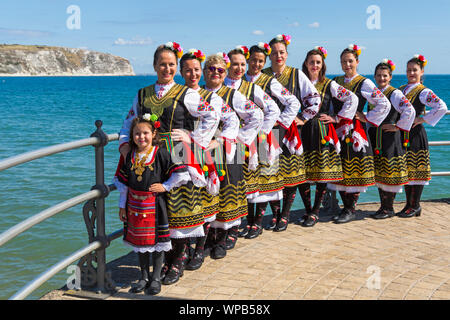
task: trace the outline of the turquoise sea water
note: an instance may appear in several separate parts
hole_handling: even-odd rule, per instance
[[[117,133],[138,89],[155,82],[155,76],[137,76],[133,77],[60,77],[0,78],[0,159],[52,145],[89,137],[95,130],[94,122],[98,119],[103,120],[103,128],[106,133]],[[85,147],[79,149],[41,159],[0,172],[0,233],[29,217],[51,206],[88,191],[95,184],[94,147]],[[7,299],[43,271],[88,243],[87,234],[82,215],[82,205],[78,205],[32,228],[0,248],[0,299]],[[450,198],[450,177],[434,177],[429,186],[424,189],[423,199]],[[427,75],[424,84],[433,89],[437,95],[450,104],[450,75]],[[112,192],[106,201],[106,232],[110,233],[122,227],[118,217],[118,192]],[[450,146],[430,146],[432,171],[449,171],[449,162]],[[114,141],[105,147],[105,181],[110,183],[115,171],[118,158],[118,142]],[[450,140],[450,116],[446,116],[434,127],[426,126],[430,141]],[[70,275],[63,270],[29,297],[35,300],[50,290],[61,287]],[[113,242],[107,250],[107,260],[109,261],[129,252],[120,239]],[[360,196],[360,202],[378,201],[378,193],[374,187]],[[406,82],[406,76],[394,76],[393,85],[398,86]],[[293,209],[303,209],[301,200],[298,194]],[[396,198],[403,201],[405,195],[401,194]],[[181,78],[176,78],[176,82],[183,83]]]

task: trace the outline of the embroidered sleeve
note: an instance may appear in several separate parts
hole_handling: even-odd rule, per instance
[[[218,126],[220,119],[220,110],[216,110],[214,106],[210,104],[206,101],[194,90],[188,88],[184,99],[184,103],[190,114],[195,117],[198,117],[199,123],[196,129],[191,133],[191,137],[197,144],[203,148],[206,148],[211,140]]]
[[[124,162],[123,158],[121,154],[120,159],[117,168],[116,173],[113,179],[113,182],[119,192],[119,208],[124,208],[126,207],[126,203],[128,191],[128,183],[129,171],[127,168],[125,161]]]
[[[341,86],[335,81],[331,81],[330,86],[331,95],[335,98],[344,103],[343,104],[342,108],[338,114],[338,117],[344,119],[348,120],[352,120],[357,110],[359,99],[354,93],[347,89]]]
[[[400,129],[404,131],[409,131],[415,119],[416,113],[414,108],[409,101],[403,94],[400,90],[395,90],[390,97],[391,104],[400,114],[400,118],[395,125]]]
[[[307,120],[311,119],[318,113],[320,106],[321,102],[321,98],[316,88],[302,71],[298,69],[298,84],[300,89],[302,102],[304,108],[302,112],[302,117]]]
[[[129,137],[131,124],[134,118],[137,117],[138,109],[138,95],[136,95],[134,99],[133,103],[124,121],[123,122],[121,130],[119,132],[119,148],[125,143],[129,143]]]
[[[164,148],[158,148],[156,157],[155,162],[156,172],[160,172],[161,175],[160,180],[162,184],[166,191],[169,191],[176,187],[178,187],[185,184],[191,180],[190,175],[187,168],[187,165],[183,164],[177,164],[172,161],[170,153]],[[159,167],[159,169],[156,168]]]
[[[378,127],[390,112],[391,105],[388,99],[384,95],[375,85],[370,79],[365,79],[361,87],[361,93],[363,97],[367,99],[370,104],[374,105],[374,108],[366,114],[366,120],[374,126]]]
[[[279,81],[273,78],[270,84],[270,88],[272,95],[278,99],[285,107],[283,111],[280,115],[278,121],[285,129],[289,128],[289,127],[294,120],[300,109],[301,104],[299,100],[285,88],[281,84]]]
[[[447,107],[444,101],[437,96],[432,90],[428,89],[423,89],[419,96],[420,101],[425,105],[432,109],[424,115],[423,118],[426,123],[434,127],[439,121],[447,112]]]
[[[261,109],[239,92],[235,91],[233,96],[233,100],[232,104],[235,111],[239,117],[243,122],[243,126],[239,129],[238,138],[239,140],[247,145],[249,145],[253,142],[261,128],[263,123],[264,115]]]
[[[265,134],[271,133],[270,132],[278,119],[280,114],[280,110],[278,106],[272,98],[263,91],[261,87],[255,84],[254,97],[255,103],[259,105],[263,109],[264,117],[263,123],[261,129]]]
[[[223,138],[228,139],[234,142],[236,139],[239,132],[239,118],[230,106],[223,101],[217,94],[213,93],[211,100],[211,104],[217,104],[221,111],[220,115],[220,119],[223,124],[222,129],[220,136]]]

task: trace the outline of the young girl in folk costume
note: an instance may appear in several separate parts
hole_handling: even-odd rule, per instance
[[[390,83],[395,66],[391,60],[385,59],[375,67],[375,78],[377,86],[389,100],[392,106],[388,115],[378,127],[369,127],[369,134],[374,152],[375,178],[376,183],[379,192],[381,204],[380,208],[372,217],[376,219],[383,219],[391,217],[395,215],[393,205],[396,194],[402,190],[402,186],[408,182],[408,178],[406,156],[402,144],[403,133],[408,133],[413,123],[415,116],[415,111],[411,104],[401,91],[391,86]],[[373,106],[369,105],[369,111]]]
[[[158,78],[156,83],[139,90],[128,116],[120,132],[121,154],[128,148],[127,146],[130,123],[134,117],[147,113],[155,115],[161,126],[159,130],[163,145],[170,153],[175,162],[185,163],[190,174],[191,182],[168,191],[167,198],[169,226],[173,249],[166,256],[166,264],[163,270],[164,275],[163,284],[176,283],[183,272],[186,244],[190,237],[200,237],[204,235],[203,225],[204,221],[201,198],[201,187],[206,186],[206,181],[201,167],[196,160],[192,150],[196,148],[207,148],[219,123],[219,113],[194,90],[182,85],[176,84],[173,80],[177,70],[178,58],[182,56],[182,49],[177,43],[171,42],[158,47],[155,52],[153,64]],[[200,125],[194,129],[194,117],[199,119]]]
[[[200,87],[199,84],[202,74],[202,68],[201,64],[206,58],[201,50],[191,49],[180,58],[180,72],[185,81],[185,85],[192,89],[197,91],[202,97],[220,113],[220,117],[221,123],[220,127],[221,131],[217,135],[210,143],[207,149],[197,149],[198,154],[197,158],[201,160],[201,164],[204,169],[208,183],[206,187],[202,188],[202,204],[205,222],[203,225],[205,236],[195,238],[195,249],[191,258],[186,265],[186,270],[195,270],[201,267],[204,260],[204,252],[205,244],[209,231],[211,222],[215,220],[216,215],[219,210],[219,195],[220,183],[225,177],[225,171],[222,169],[216,171],[216,167],[223,167],[223,163],[217,166],[217,162],[221,162],[224,156],[222,147],[218,140],[222,141],[225,140],[235,144],[237,135],[239,131],[239,120],[235,112],[228,106],[224,102],[221,97],[214,93]]]
[[[141,279],[131,291],[135,293],[144,291],[148,294],[156,294],[160,292],[161,288],[160,276],[163,263],[164,252],[171,250],[171,246],[165,193],[189,181],[190,177],[185,164],[178,165],[173,163],[167,149],[159,147],[156,128],[160,124],[148,113],[133,120],[130,128],[131,136],[130,146],[131,150],[119,164],[115,179],[115,183],[120,193],[119,208],[119,219],[124,222],[124,243],[129,244],[138,255],[141,272]],[[152,254],[153,270],[150,282],[149,261],[150,254]]]
[[[281,200],[283,197],[284,181],[279,162],[279,156],[282,151],[280,146],[285,133],[291,125],[300,109],[300,103],[296,97],[287,91],[273,75],[268,75],[261,72],[266,62],[266,58],[271,52],[271,47],[267,44],[261,42],[253,46],[249,50],[250,56],[247,61],[248,65],[248,70],[245,76],[246,80],[260,86],[266,94],[270,96],[277,104],[280,111],[280,115],[271,132],[267,135],[260,135],[260,139],[264,148],[259,147],[260,153],[259,196],[253,200],[256,204],[256,216],[253,202],[249,204],[249,214],[247,218],[248,223],[245,229],[240,232],[239,236],[249,238],[254,238],[259,234],[254,226],[260,226],[268,203],[269,203],[273,213],[272,223],[266,228],[270,230],[278,230],[276,227],[281,205]]]
[[[341,145],[335,127],[344,126],[352,121],[357,109],[358,103],[358,99],[355,94],[341,86],[334,81],[326,77],[326,67],[325,60],[327,56],[327,52],[325,48],[321,47],[316,47],[308,52],[302,66],[303,71],[315,86],[321,96],[321,104],[319,112],[310,120],[305,123],[301,130],[301,138],[303,143],[306,175],[307,182],[305,185],[306,191],[304,197],[304,201],[306,213],[298,222],[305,227],[311,227],[315,225],[319,218],[319,212],[321,203],[326,192],[327,183],[342,180],[343,176],[340,155]],[[311,206],[310,192],[308,187],[312,183],[316,183],[316,192],[313,206]],[[331,102],[333,97],[342,103],[340,110],[334,110]]]
[[[259,134],[260,140],[269,136],[269,139],[273,137],[271,130],[278,119],[280,114],[280,110],[275,102],[260,86],[246,80],[244,76],[247,68],[247,60],[250,54],[248,48],[244,46],[239,46],[229,52],[230,66],[227,77],[223,83],[227,86],[237,90],[263,110],[264,118],[261,130]],[[248,223],[251,227],[246,237],[250,239],[256,237],[262,233],[262,219],[264,214],[264,210],[258,210],[255,216],[255,203],[260,201],[259,196],[259,184],[260,168],[258,158],[259,143],[255,141],[248,145],[249,156],[245,162],[243,170],[247,188],[248,208],[248,214],[247,219]],[[236,241],[238,234],[238,228],[234,227],[230,233],[230,239]]]
[[[345,223],[354,220],[356,216],[355,210],[357,201],[361,192],[365,192],[368,187],[375,184],[374,161],[372,148],[367,133],[366,122],[369,122],[372,126],[378,127],[388,114],[390,110],[390,102],[383,94],[373,83],[370,79],[365,78],[357,73],[357,67],[359,63],[360,48],[356,45],[351,45],[343,51],[340,56],[342,69],[346,75],[334,78],[338,84],[355,93],[359,100],[356,114],[352,123],[348,126],[344,126],[342,131],[341,136],[345,142],[341,148],[341,157],[344,180],[337,182],[328,184],[329,189],[339,191],[343,202],[344,206],[340,213],[335,216],[335,223]],[[335,112],[340,110],[343,103],[333,97],[333,105],[335,108]],[[367,101],[374,106],[365,116],[363,113],[364,107]]]
[[[209,234],[212,245],[211,257],[216,259],[225,257],[226,253],[228,231],[234,227],[238,227],[241,223],[241,218],[247,216],[247,207],[246,184],[243,173],[243,153],[246,145],[250,145],[255,139],[263,124],[264,115],[261,109],[254,103],[237,90],[231,88],[223,85],[226,75],[226,71],[230,61],[228,57],[225,53],[218,53],[218,54],[207,57],[204,67],[205,89],[214,92],[222,98],[227,108],[229,107],[236,112],[242,122],[242,126],[239,131],[236,142],[228,139],[223,139],[223,144],[222,148],[224,156],[222,162],[218,161],[216,163],[220,170],[225,170],[224,179],[220,182],[219,200],[220,206],[216,218],[211,224],[211,229]],[[228,241],[230,242],[234,245],[235,241]],[[228,244],[228,248],[233,247]],[[234,239],[234,233],[231,237]]]
[[[283,152],[280,157],[281,170],[284,178],[283,203],[281,212],[277,217],[277,223],[274,231],[282,231],[286,229],[288,224],[290,210],[295,199],[297,187],[303,200],[310,197],[308,191],[310,186],[306,182],[306,174],[303,154],[303,147],[298,128],[304,125],[306,121],[311,119],[318,113],[320,105],[321,99],[317,90],[311,82],[301,70],[286,65],[286,61],[288,56],[287,47],[290,43],[291,37],[287,35],[278,35],[269,42],[271,49],[269,57],[271,61],[271,67],[265,69],[261,72],[274,77],[285,87],[284,95],[293,94],[301,102],[301,109],[295,120],[287,130],[279,126],[280,133],[280,137],[283,141],[282,148]]]
[[[400,217],[408,217],[419,216],[421,213],[420,200],[423,189],[428,183],[431,178],[430,162],[427,135],[423,124],[424,122],[434,127],[445,114],[447,110],[446,104],[431,90],[425,87],[422,83],[422,79],[427,61],[422,55],[416,55],[407,62],[407,72],[408,84],[404,85],[399,88],[412,104],[416,112],[416,117],[409,133],[404,133],[403,146],[406,152],[408,172],[408,183],[405,187],[406,198],[407,202],[403,210],[397,214]],[[429,112],[425,114],[425,106],[432,108]]]

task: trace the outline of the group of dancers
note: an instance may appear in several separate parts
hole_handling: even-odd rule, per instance
[[[355,219],[355,209],[360,193],[374,185],[378,187],[381,205],[372,218],[381,219],[397,216],[407,218],[421,215],[420,199],[423,188],[431,178],[427,136],[423,123],[435,126],[447,110],[446,104],[421,83],[427,61],[422,55],[416,55],[407,62],[407,84],[397,89],[390,85],[395,64],[386,58],[376,66],[374,74],[377,85],[357,72],[361,49],[353,44],[343,50],[339,58],[345,75],[332,79],[326,77],[326,48],[316,47],[309,51],[300,69],[286,65],[291,36],[279,34],[268,43],[259,43],[250,47],[238,46],[227,53],[221,52],[206,57],[202,50],[192,49],[185,53],[176,41],[161,45],[155,50],[153,64],[158,78],[156,83],[139,90],[120,131],[120,160],[114,180],[120,193],[119,217],[124,223],[124,240],[138,255],[142,279],[130,290],[154,295],[161,291],[161,283],[167,285],[177,282],[185,270],[199,269],[208,254],[214,259],[224,258],[228,250],[233,249],[239,237],[254,239],[263,232],[262,219],[269,204],[274,216],[265,229],[281,232],[288,228],[289,214],[298,189],[306,211],[297,224],[312,228],[319,219],[319,210],[327,189],[339,191],[344,207],[334,215],[334,223],[346,223]],[[393,204],[396,195],[405,185],[406,205],[398,214],[394,213]],[[174,80],[178,67],[186,84],[177,84]],[[311,184],[316,184],[314,202],[311,198]],[[203,74],[205,86],[198,85]],[[272,66],[264,68],[268,57]],[[244,216],[248,224],[240,228]],[[425,105],[432,109],[425,114]],[[150,273],[150,254],[153,268]]]

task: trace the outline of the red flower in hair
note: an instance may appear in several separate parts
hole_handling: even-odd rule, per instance
[[[155,121],[154,123],[154,127],[157,128],[159,128],[161,125],[159,121]]]
[[[178,50],[180,46],[178,43],[174,42],[173,43],[173,48],[178,51]]]

